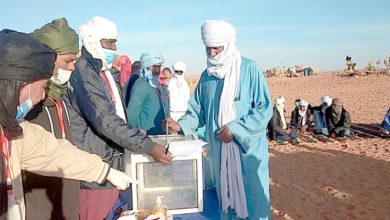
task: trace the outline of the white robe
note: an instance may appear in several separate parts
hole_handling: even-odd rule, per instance
[[[182,116],[184,115],[187,110],[188,100],[189,102],[190,96],[190,89],[188,84],[186,80],[173,77],[170,81],[168,85],[169,96],[170,104],[170,116],[176,121]]]

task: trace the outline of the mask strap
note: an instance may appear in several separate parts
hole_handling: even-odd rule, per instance
[[[31,84],[29,84],[29,99],[31,99]]]

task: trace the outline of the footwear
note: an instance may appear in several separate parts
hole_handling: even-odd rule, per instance
[[[390,133],[390,131],[387,130],[383,128],[380,128],[379,132],[381,136],[382,135],[389,135]]]

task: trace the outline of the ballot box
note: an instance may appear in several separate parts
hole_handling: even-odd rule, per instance
[[[175,157],[170,165],[164,166],[157,163],[149,155],[137,154],[129,154],[129,151],[125,151],[126,173],[137,179],[141,183],[132,185],[132,190],[133,210],[152,210],[155,205],[156,197],[163,196],[162,203],[167,206],[170,214],[178,214],[198,212],[203,212],[202,159],[202,153],[201,151],[185,156]],[[171,143],[177,141],[192,140],[196,140],[197,136],[191,136],[169,135],[167,140]],[[153,141],[166,146],[166,135],[157,136],[150,136]]]

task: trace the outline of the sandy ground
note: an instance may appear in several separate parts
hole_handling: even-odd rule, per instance
[[[271,142],[269,147],[270,155],[271,199],[272,219],[390,219],[390,140],[377,137],[366,133],[361,134],[356,140],[349,140],[345,142],[323,143],[303,143],[296,145],[275,145]],[[375,131],[383,119],[385,113],[390,106],[390,76],[343,77],[327,74],[313,76],[296,78],[267,78],[268,83],[273,99],[279,96],[285,96],[287,114],[290,115],[296,98],[302,98],[308,101],[314,106],[319,104],[319,98],[324,95],[340,98],[351,115],[353,123],[369,129],[365,131]]]
[[[271,205],[272,219],[344,219],[390,219],[390,140],[371,135],[366,132],[359,135],[357,139],[344,142],[324,143],[309,143],[303,142],[297,145],[277,145],[273,142],[269,143],[270,159],[270,175]],[[369,131],[376,133],[385,113],[390,106],[390,76],[379,76],[347,77],[339,75],[325,74],[319,74],[314,76],[293,78],[285,77],[267,78],[273,101],[276,97],[284,96],[286,100],[286,105],[287,116],[290,116],[294,106],[294,99],[301,98],[307,100],[313,106],[319,105],[321,96],[328,95],[334,98],[340,98],[343,102],[345,107],[350,114],[354,125],[369,127]],[[199,76],[192,76],[189,80],[191,88],[195,87]]]

